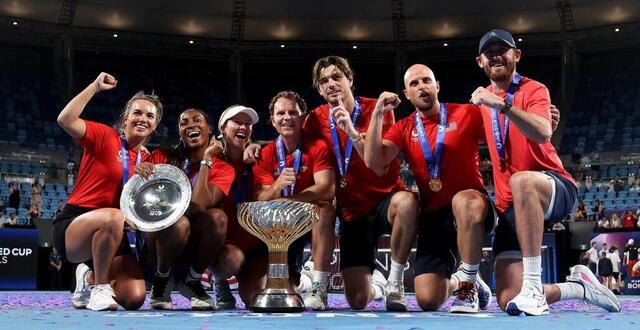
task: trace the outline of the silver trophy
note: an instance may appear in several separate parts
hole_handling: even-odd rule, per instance
[[[166,164],[155,165],[154,173],[146,180],[136,174],[124,185],[120,200],[120,207],[124,214],[127,222],[132,228],[145,232],[155,232],[166,228],[176,223],[186,211],[189,205],[191,197],[191,186],[188,178],[181,169],[175,166]]]
[[[249,309],[255,312],[304,312],[304,304],[302,298],[292,289],[289,281],[288,262],[287,256],[289,245],[294,241],[308,232],[319,219],[319,209],[317,205],[307,203],[291,201],[261,201],[255,202],[242,203],[238,210],[238,220],[243,228],[260,239],[267,245],[269,253],[269,261],[266,288],[256,295]]]

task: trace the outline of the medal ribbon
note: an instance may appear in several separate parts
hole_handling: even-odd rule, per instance
[[[416,130],[425,161],[427,165],[430,176],[433,179],[440,179],[440,163],[444,148],[444,140],[446,132],[447,122],[447,107],[446,103],[440,103],[439,122],[437,126],[436,144],[435,151],[432,153],[430,144],[426,135],[423,123],[418,111],[416,111],[414,119],[416,128]]]
[[[344,179],[346,175],[349,166],[351,153],[353,148],[353,143],[349,137],[346,142],[344,164],[343,164],[341,152],[340,147],[340,142],[336,126],[335,120],[331,113],[329,113],[329,127],[331,134],[334,154],[336,158],[339,172],[340,176]],[[352,113],[351,120],[355,128],[356,127],[361,111],[361,105],[357,97],[354,98],[355,104],[354,109]]]
[[[183,164],[183,171],[189,178],[190,170],[190,165],[191,165],[188,159],[185,159],[185,160]],[[199,169],[198,169],[195,174],[193,178],[191,180],[190,179],[192,188],[195,187],[196,184],[198,180],[200,173]]]
[[[129,157],[128,144],[126,140],[124,135],[121,135],[120,138],[121,140],[120,151],[122,167],[122,179],[123,185],[126,184],[129,178]],[[139,149],[136,158],[136,166],[141,162],[141,153]]]
[[[279,136],[276,142],[276,152],[278,159],[278,174],[282,173],[286,166],[286,157],[284,143],[282,136]],[[301,143],[299,143],[298,147],[293,153],[293,165],[294,173],[297,175],[299,171],[301,160],[302,154],[300,148]],[[289,195],[293,195],[295,188],[295,181],[290,187],[284,187],[282,190],[282,197],[288,197]]]
[[[491,108],[491,120],[492,130],[494,141],[497,151],[499,157],[501,161],[505,161],[506,157],[506,146],[505,146],[508,135],[509,124],[510,120],[505,114],[504,121],[503,132],[500,131],[499,114],[499,110],[495,108]],[[506,98],[510,103],[513,103],[513,97],[519,88],[521,77],[516,71],[514,78],[509,87]]]

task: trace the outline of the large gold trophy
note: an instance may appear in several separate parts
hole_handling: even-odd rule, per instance
[[[252,304],[249,309],[255,312],[302,312],[304,308],[303,300],[291,287],[289,282],[288,261],[287,257],[289,245],[310,230],[318,219],[318,206],[313,204],[293,201],[261,201],[255,202],[241,203],[238,212],[238,220],[242,227],[255,236],[259,238],[267,245],[269,253],[269,261],[266,288],[256,295]]]

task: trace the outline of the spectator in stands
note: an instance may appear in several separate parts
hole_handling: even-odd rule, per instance
[[[41,195],[43,190],[41,185],[40,183],[36,181],[33,185],[32,183],[31,192],[31,196],[30,209],[35,207],[35,213],[39,216],[42,212],[42,199]]]
[[[5,223],[9,220],[5,217],[5,215],[4,210],[0,210],[0,228],[3,228]]]
[[[4,213],[5,209],[4,201],[0,198],[0,211]]]
[[[613,270],[612,261],[607,258],[607,251],[601,251],[599,256],[598,267],[599,274],[602,278],[602,282],[607,288],[611,289],[611,278]]]
[[[604,215],[604,208],[601,204],[599,199],[595,199],[593,208],[592,209],[592,216],[594,221],[599,221]]]
[[[10,215],[9,219],[7,220],[6,224],[10,225],[15,226],[18,224],[18,220],[15,212],[11,212]]]
[[[584,203],[582,199],[578,200],[578,205],[572,217],[574,221],[582,221],[587,220],[587,211]]]
[[[632,269],[634,265],[638,262],[638,248],[635,243],[634,239],[629,239],[627,244],[625,246],[625,258],[624,256],[627,273],[630,277],[633,273]]]
[[[592,178],[591,176],[586,176],[585,181],[585,187],[586,191],[590,191],[593,185]]]
[[[10,207],[16,209],[16,210],[20,208],[20,191],[19,186],[17,182],[12,182],[10,186],[9,197],[9,203],[8,203]]]
[[[588,268],[595,274],[597,274],[596,269],[597,271],[598,255],[597,242],[592,242],[591,244],[591,248],[584,253],[587,253],[589,257]]]
[[[58,207],[54,216],[54,218],[57,217],[59,213],[63,211],[65,204],[66,206],[66,202],[64,200],[60,200]]]
[[[640,174],[637,174],[633,179],[629,189],[630,192],[640,192]]]
[[[602,217],[597,223],[597,226],[600,228],[606,229],[610,228],[610,224],[608,219],[606,217]]]
[[[614,213],[611,218],[609,222],[609,226],[611,229],[615,229],[622,228],[622,223],[620,218]]]
[[[571,160],[573,164],[580,164],[582,156],[578,148],[574,148],[571,154]]]
[[[615,293],[619,293],[620,289],[620,273],[621,261],[618,248],[616,245],[612,245],[606,257],[611,260],[612,264],[611,290]]]
[[[49,261],[50,277],[51,283],[50,288],[54,290],[58,290],[62,289],[61,280],[61,271],[62,263],[61,256],[57,252],[56,248],[54,247],[49,257]]]
[[[636,226],[636,222],[637,220],[633,213],[627,208],[626,210],[621,217],[622,217],[622,221],[624,228],[635,228]]]
[[[618,192],[623,190],[622,189],[624,188],[624,181],[620,180],[621,179],[617,176],[616,176],[610,181],[609,186],[611,190],[612,188],[614,192]]]
[[[31,204],[30,207],[27,212],[27,217],[28,225],[30,225],[34,224],[35,220],[36,219],[40,217],[41,213],[40,213],[35,205],[36,204]]]

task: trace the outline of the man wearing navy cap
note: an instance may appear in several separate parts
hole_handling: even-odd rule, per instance
[[[600,284],[589,268],[579,265],[574,267],[566,283],[542,286],[541,277],[541,250],[544,221],[558,222],[571,212],[577,193],[576,183],[564,168],[550,139],[552,134],[550,93],[542,83],[520,75],[516,71],[516,64],[522,59],[522,51],[517,48],[513,36],[507,31],[495,29],[486,33],[480,41],[476,62],[492,82],[488,87],[478,87],[471,96],[471,102],[480,107],[487,141],[493,166],[496,199],[495,203],[500,217],[493,245],[493,251],[495,259],[496,295],[500,307],[511,315],[540,315],[549,313],[548,303],[566,299],[581,299],[612,312],[620,312],[620,303],[610,290]]]

